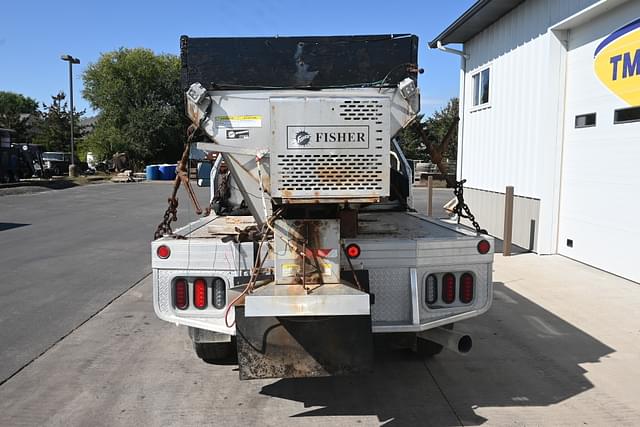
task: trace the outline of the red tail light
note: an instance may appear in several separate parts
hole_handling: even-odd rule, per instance
[[[207,305],[207,284],[205,280],[201,278],[199,278],[194,281],[194,306],[199,309],[204,309]]]
[[[162,259],[166,259],[170,256],[171,252],[169,247],[165,245],[162,245],[157,248],[157,256]]]
[[[460,279],[460,301],[466,304],[470,303],[473,299],[474,295],[474,280],[473,276],[469,273],[464,273]]]
[[[359,246],[356,244],[350,244],[346,247],[346,251],[349,258],[356,258],[360,255],[361,251]]]
[[[182,279],[177,279],[174,283],[174,303],[175,307],[181,310],[185,310],[189,306],[188,290],[188,286],[186,280]]]
[[[477,249],[480,254],[484,254],[488,253],[491,248],[491,247],[490,243],[486,240],[481,240],[477,245]]]
[[[448,273],[443,276],[442,291],[442,299],[445,303],[450,304],[454,302],[455,298],[456,282],[455,277],[452,273]]]

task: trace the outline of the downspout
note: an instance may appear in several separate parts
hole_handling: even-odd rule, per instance
[[[466,60],[469,59],[469,55],[467,54],[463,51],[451,48],[445,47],[438,39],[437,44],[437,49],[445,52],[454,54],[458,55],[462,57]]]
[[[458,163],[457,168],[460,172],[460,176],[457,176],[457,179],[461,179],[462,171],[463,149],[463,139],[464,127],[465,111],[466,89],[466,62],[470,57],[468,54],[461,50],[445,47],[439,39],[437,42],[437,49],[447,53],[454,54],[460,56],[462,73],[460,94],[459,97],[459,115],[460,119],[458,129]]]

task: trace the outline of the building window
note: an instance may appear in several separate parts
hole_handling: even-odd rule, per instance
[[[616,124],[634,122],[640,121],[640,107],[630,107],[632,108],[619,109],[615,110],[614,115],[614,123]]]
[[[491,69],[487,68],[477,73],[472,75],[473,83],[473,106],[477,106],[489,103],[490,77],[490,70]]]
[[[596,113],[589,113],[591,114],[587,114],[579,115],[575,116],[575,128],[595,127],[596,123]]]

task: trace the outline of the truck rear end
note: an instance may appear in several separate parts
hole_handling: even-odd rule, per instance
[[[451,331],[449,325],[484,313],[492,302],[492,239],[459,226],[419,215],[412,208],[412,172],[395,136],[416,119],[419,109],[417,36],[382,36],[221,39],[182,39],[183,80],[189,117],[202,133],[202,139],[189,147],[191,160],[211,163],[211,206],[225,206],[225,215],[206,216],[174,234],[153,241],[154,308],[160,319],[187,326],[199,356],[209,361],[237,353],[241,379],[335,375],[369,372],[373,365],[373,334],[393,336],[408,346],[432,354],[446,347],[463,353],[470,349],[470,338]]]

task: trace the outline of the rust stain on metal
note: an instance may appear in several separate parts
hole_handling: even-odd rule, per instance
[[[199,125],[201,120],[201,110],[195,105],[189,102],[188,104],[187,102],[187,114],[194,124]]]
[[[263,174],[263,188],[266,193],[270,194],[271,183],[270,176],[269,174]]]
[[[293,192],[290,190],[282,190],[282,196],[286,198],[290,198],[293,197]]]
[[[293,256],[292,262],[300,267],[300,272],[293,277],[294,283],[302,285],[306,290],[306,285],[323,284],[324,282],[322,275],[323,270],[318,259],[317,251],[321,243],[321,236],[326,230],[327,225],[322,222],[314,221],[298,221],[291,230],[289,249]]]
[[[347,203],[376,203],[380,201],[380,197],[357,197],[353,196],[345,197],[320,197],[320,191],[314,192],[315,199],[310,196],[307,198],[303,198],[299,199],[291,197],[283,197],[283,203],[290,204],[307,204],[330,203],[342,204]]]
[[[320,182],[327,183],[332,183],[339,184],[348,179],[350,175],[350,171],[346,170],[337,169],[321,167],[316,170],[316,174]]]

